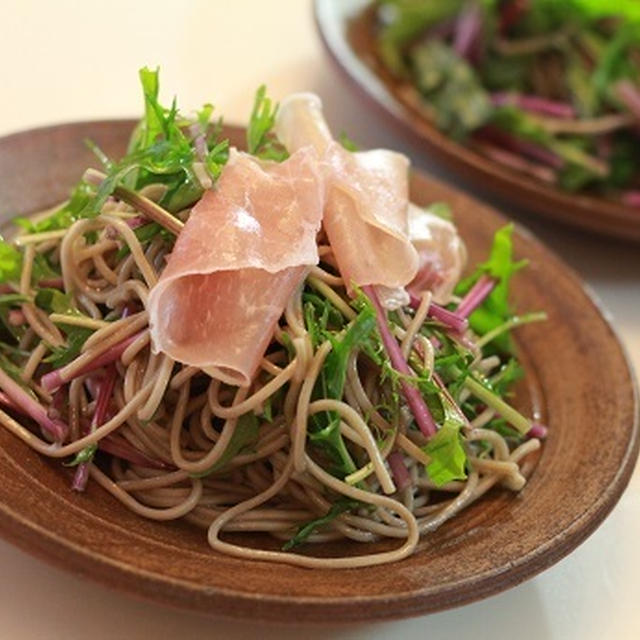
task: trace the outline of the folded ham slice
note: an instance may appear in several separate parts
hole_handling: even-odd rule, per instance
[[[313,94],[293,94],[281,103],[275,127],[276,135],[291,153],[311,145],[324,160],[326,184],[326,200],[323,223],[341,274],[349,288],[353,285],[378,285],[388,288],[404,287],[417,275],[418,256],[408,237],[408,174],[409,162],[405,156],[388,150],[376,150],[364,152],[349,152],[333,140],[323,116],[320,99]]]
[[[281,105],[275,127],[278,137],[290,152],[311,145],[324,160],[327,194],[323,223],[341,273],[347,284],[376,285],[378,296],[387,308],[395,308],[409,302],[405,286],[416,296],[428,290],[432,292],[437,303],[447,302],[466,262],[465,247],[453,225],[409,202],[408,185],[408,161],[404,155],[384,150],[351,153],[334,141],[323,116],[321,100],[315,94],[303,93],[289,96]]]
[[[454,225],[425,209],[410,203],[409,208],[409,236],[419,255],[419,266],[418,273],[407,288],[410,293],[418,297],[428,290],[432,293],[434,302],[443,305],[448,304],[454,289],[462,274],[467,258],[466,248]]]
[[[261,162],[246,154],[231,150],[229,159],[214,189],[207,192],[193,210],[179,237],[157,284],[150,293],[148,307],[153,347],[180,362],[198,367],[227,383],[245,386],[249,384],[272,337],[275,326],[291,296],[304,279],[309,266],[318,263],[316,236],[321,224],[324,193],[315,150],[308,147],[293,154],[283,163]]]

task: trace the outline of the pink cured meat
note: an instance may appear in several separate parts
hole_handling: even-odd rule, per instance
[[[347,285],[380,285],[390,288],[404,287],[417,275],[418,256],[408,237],[408,174],[409,162],[405,156],[388,150],[378,150],[351,153],[334,141],[324,119],[320,99],[312,94],[295,94],[286,99],[281,105],[275,128],[279,138],[290,152],[309,146],[313,147],[325,162],[326,200],[323,223],[341,273]]]
[[[409,240],[407,218],[409,162],[405,156],[385,149],[351,153],[333,141],[327,151],[327,158],[332,168],[327,187],[327,199],[324,218],[324,226],[345,283],[349,286],[379,285],[390,288],[402,287],[412,280],[417,271],[418,263],[417,253]]]
[[[406,290],[419,298],[425,291],[431,291],[434,302],[444,305],[449,303],[454,289],[461,276],[466,263],[466,248],[454,225],[423,208],[409,204],[409,236],[419,255],[419,271]]]
[[[225,382],[245,386],[249,384],[272,337],[275,326],[292,294],[305,278],[309,266],[318,263],[316,235],[320,227],[324,195],[315,152],[309,147],[296,153],[283,163],[262,163],[248,155],[233,150],[214,190],[208,191],[194,208],[177,241],[159,281],[150,294],[148,307],[153,348],[183,363],[199,367]]]

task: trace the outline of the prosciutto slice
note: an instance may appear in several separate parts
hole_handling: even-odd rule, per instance
[[[215,377],[229,383],[244,386],[249,384],[272,337],[275,326],[292,294],[305,278],[309,266],[318,263],[316,236],[321,224],[324,193],[315,150],[309,147],[293,154],[283,163],[263,163],[246,154],[231,150],[229,159],[214,189],[207,192],[194,208],[177,241],[159,281],[150,293],[148,305],[153,350],[163,352],[180,362],[201,368]]]
[[[429,211],[411,203],[409,207],[409,232],[410,238],[419,255],[419,267],[417,275],[407,287],[409,292],[419,298],[426,291],[432,292],[434,302],[443,305],[448,303],[455,287],[460,278],[466,262],[466,248],[454,225]]]
[[[313,94],[293,94],[281,104],[275,127],[276,135],[291,153],[311,145],[324,160],[326,195],[323,224],[341,273],[348,287],[374,285],[392,289],[405,286],[416,276],[419,256],[408,238],[408,159],[403,155],[387,150],[377,150],[351,153],[334,141],[323,117],[320,99]]]
[[[316,95],[306,93],[291,95],[282,103],[276,123],[276,132],[280,140],[290,152],[311,145],[324,160],[327,195],[323,223],[341,273],[347,284],[376,285],[378,296],[386,308],[396,308],[409,302],[405,288],[418,297],[427,290],[433,292],[434,302],[447,303],[466,263],[466,251],[454,225],[408,202],[408,159],[400,154],[385,150],[350,153],[333,140],[322,113],[321,101]]]

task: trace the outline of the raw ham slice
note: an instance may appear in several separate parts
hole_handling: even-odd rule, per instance
[[[320,227],[324,197],[316,153],[309,147],[295,153],[283,163],[261,163],[251,156],[233,150],[214,190],[208,191],[194,208],[177,241],[159,281],[150,293],[148,307],[154,350],[163,352],[180,362],[198,367],[227,383],[245,386],[249,384],[272,337],[275,326],[291,296],[304,279],[309,266],[318,263],[316,235]]]
[[[311,144],[326,162],[327,196],[323,223],[341,273],[347,283],[353,282],[359,285],[375,284],[380,299],[387,308],[396,308],[409,302],[405,286],[416,296],[429,289],[438,303],[447,303],[466,261],[466,251],[454,225],[408,202],[408,161],[403,155],[384,150],[350,153],[334,141],[322,113],[322,103],[316,95],[306,93],[289,96],[281,105],[276,123],[276,134],[290,152]]]
[[[417,275],[407,288],[409,292],[418,297],[428,290],[432,292],[434,302],[443,305],[448,303],[454,288],[459,280],[465,265],[467,256],[465,246],[453,224],[418,206],[409,204],[409,237],[419,254],[419,269]]]
[[[378,150],[351,153],[334,141],[323,117],[320,99],[312,94],[294,94],[285,100],[280,107],[275,128],[278,137],[290,153],[310,145],[319,153],[325,162],[326,200],[323,224],[341,273],[348,287],[354,284],[360,286],[372,284],[393,289],[405,286],[415,277],[418,266],[418,256],[408,237],[408,161],[405,156],[388,150]]]

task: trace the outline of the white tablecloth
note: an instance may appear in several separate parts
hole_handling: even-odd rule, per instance
[[[0,26],[0,135],[53,122],[137,115],[141,112],[137,68],[160,65],[162,93],[167,101],[175,93],[186,110],[212,100],[230,123],[247,119],[255,87],[264,82],[277,99],[294,90],[313,90],[323,97],[331,125],[367,146],[388,146],[406,151],[418,167],[433,169],[416,147],[394,136],[367,108],[328,63],[314,29],[309,0],[240,0],[126,1],[58,0],[54,2],[4,2]],[[640,638],[640,474],[637,470],[627,491],[607,521],[575,552],[541,575],[505,593],[465,607],[435,615],[384,624],[314,628],[270,626],[208,618],[139,601],[54,569],[0,541],[0,637],[16,639],[56,638],[94,640],[121,638],[307,638],[437,638],[510,640],[579,638],[585,640]],[[622,244],[517,215],[583,276],[606,305],[636,368],[640,372],[640,247]]]

